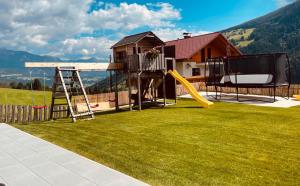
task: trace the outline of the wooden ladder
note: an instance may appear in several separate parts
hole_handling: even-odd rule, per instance
[[[73,67],[57,67],[55,70],[55,74],[52,89],[52,100],[50,114],[50,119],[54,119],[53,116],[54,116],[54,112],[58,112],[67,111],[67,117],[71,117],[73,122],[76,122],[77,118],[88,119],[94,119],[94,114],[92,110],[85,90],[79,73],[78,69],[77,69]],[[80,96],[78,95],[83,95],[87,110],[86,112],[76,113],[74,111],[74,106],[72,106],[72,96]],[[54,107],[59,105],[67,105],[67,109],[65,110],[54,110]],[[57,103],[56,104],[57,100],[64,100],[67,102],[65,103]]]

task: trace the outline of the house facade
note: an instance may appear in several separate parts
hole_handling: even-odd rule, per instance
[[[218,33],[213,33],[197,36],[192,37],[186,34],[183,39],[179,39],[166,42],[165,49],[167,55],[176,59],[176,68],[179,73],[186,78],[194,77],[198,76],[199,78],[204,77],[205,65],[205,61],[209,58],[227,56],[237,56],[243,54],[239,50],[232,45],[222,34],[217,32]]]

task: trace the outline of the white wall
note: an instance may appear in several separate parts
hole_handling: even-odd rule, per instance
[[[179,73],[181,75],[184,77],[188,77],[192,76],[192,68],[199,68],[197,67],[195,62],[176,62],[176,69]]]

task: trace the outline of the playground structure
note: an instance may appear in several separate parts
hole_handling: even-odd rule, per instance
[[[67,111],[67,117],[71,117],[73,122],[76,122],[77,118],[92,119],[94,118],[93,108],[97,102],[92,107],[89,101],[83,84],[80,75],[80,71],[115,71],[122,70],[122,64],[104,63],[71,63],[49,62],[27,62],[24,67],[31,68],[55,68],[55,74],[53,79],[52,92],[52,98],[50,110],[50,119],[57,119],[53,117],[55,112]],[[72,104],[72,96],[83,96],[84,104],[76,105]],[[66,110],[54,110],[53,108],[56,106],[64,106],[64,105],[68,106]]]
[[[128,90],[129,110],[132,110],[134,104],[141,111],[143,103],[150,102],[159,105],[166,106],[166,98],[174,98],[176,101],[176,82],[175,78],[182,83],[198,102],[205,108],[212,104],[197,94],[196,90],[175,71],[175,58],[165,57],[164,48],[164,42],[151,32],[146,32],[130,36],[124,38],[113,46],[113,62],[107,63],[81,63],[41,62],[29,62],[25,63],[25,68],[55,68],[55,72],[52,89],[52,99],[50,111],[50,119],[53,119],[54,107],[60,105],[67,105],[67,117],[71,117],[74,123],[79,118],[90,119],[94,119],[94,111],[93,107],[96,105],[105,107],[105,103],[95,103],[91,104],[88,98],[80,76],[80,71],[110,71],[114,76],[115,109],[119,111],[118,96],[118,74],[123,73],[126,77],[126,83]],[[72,97],[81,95],[84,99],[84,103],[74,105],[72,102]],[[168,88],[165,86],[167,81]],[[169,76],[167,71],[169,71]],[[172,95],[171,97],[167,95]]]

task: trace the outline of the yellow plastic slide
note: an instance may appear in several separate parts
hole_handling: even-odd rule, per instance
[[[300,101],[300,95],[293,95],[293,98],[298,101]]]
[[[211,105],[213,105],[213,103],[209,101],[200,95],[199,94],[195,88],[184,78],[175,70],[169,70],[168,73],[170,73],[176,80],[180,82],[189,93],[202,107],[207,108]]]

